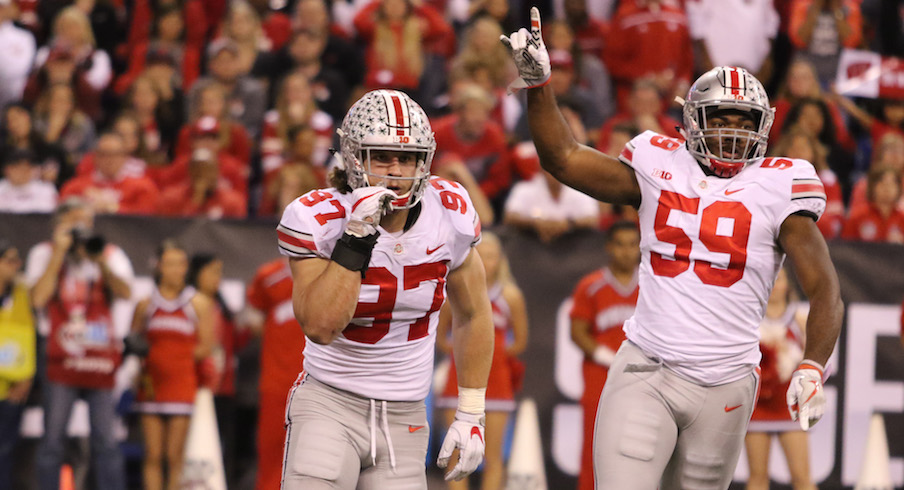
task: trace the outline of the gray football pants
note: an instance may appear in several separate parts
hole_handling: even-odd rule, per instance
[[[424,402],[393,402],[373,401],[336,389],[307,376],[290,394],[287,410],[287,431],[282,486],[284,490],[318,489],[367,490],[422,490],[427,488],[425,464],[429,433]]]
[[[595,485],[598,490],[722,490],[728,487],[734,471],[757,396],[758,376],[754,373],[737,381],[717,386],[702,386],[680,377],[657,360],[646,356],[634,343],[624,341],[610,368],[607,382],[601,396],[596,417],[593,446]]]

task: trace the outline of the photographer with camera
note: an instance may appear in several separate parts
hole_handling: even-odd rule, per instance
[[[45,490],[60,489],[59,479],[67,427],[73,405],[78,398],[84,399],[89,405],[91,461],[99,490],[120,490],[125,488],[122,458],[113,431],[116,401],[113,396],[114,376],[121,359],[123,342],[113,325],[111,310],[115,299],[129,299],[133,272],[130,260],[119,246],[107,243],[103,237],[93,231],[93,214],[90,207],[81,199],[71,198],[59,204],[54,217],[54,232],[52,240],[38,244],[29,253],[26,269],[26,282],[30,284],[33,304],[42,316],[40,333],[46,336],[43,387],[44,435],[38,451],[37,468],[39,488]]]

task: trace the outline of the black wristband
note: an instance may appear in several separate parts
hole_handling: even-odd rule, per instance
[[[331,255],[331,260],[343,267],[352,271],[360,271],[363,278],[370,262],[371,254],[374,247],[380,234],[379,231],[362,238],[356,237],[345,232],[337,242]]]
[[[144,336],[136,333],[131,333],[126,337],[124,339],[124,348],[123,357],[132,354],[142,358],[146,357],[149,351],[149,345]]]

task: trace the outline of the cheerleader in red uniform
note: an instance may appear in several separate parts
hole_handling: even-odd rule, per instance
[[[136,307],[132,323],[132,334],[145,336],[149,347],[139,387],[137,408],[141,415],[141,424],[145,445],[145,457],[143,467],[144,488],[148,490],[179,489],[185,444],[198,383],[195,366],[197,361],[209,355],[213,346],[212,305],[210,299],[198,294],[192,287],[185,285],[189,259],[184,249],[171,241],[165,241],[158,251],[155,275],[156,287],[150,297],[140,301]],[[165,478],[163,467],[164,456],[168,470]]]
[[[517,356],[527,347],[528,329],[526,306],[523,295],[511,275],[499,238],[491,232],[483,231],[482,241],[477,247],[485,268],[489,295],[492,305],[495,334],[494,353],[486,393],[486,449],[481,488],[486,489],[504,488],[503,444],[509,417],[516,407],[514,393],[519,390],[524,368]],[[457,382],[455,366],[453,361],[444,391],[437,403],[438,408],[443,408],[447,425],[453,422],[457,404]],[[450,333],[453,321],[451,311],[445,306],[441,311],[437,333],[437,347],[448,355],[452,355],[452,345]],[[467,478],[460,481],[448,481],[448,489],[468,489]]]
[[[777,276],[772,292],[767,304],[765,316],[760,325],[761,375],[759,397],[749,425],[745,442],[750,474],[747,486],[748,490],[769,488],[768,462],[772,436],[777,436],[783,449],[791,476],[792,486],[795,490],[808,490],[816,488],[810,477],[807,433],[801,429],[800,424],[791,420],[786,401],[786,395],[792,374],[802,359],[808,306],[792,301],[792,291],[786,270],[782,269]]]

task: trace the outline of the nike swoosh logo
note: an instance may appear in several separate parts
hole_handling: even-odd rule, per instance
[[[482,443],[484,442],[482,434],[480,432],[479,428],[476,426],[472,426],[472,428],[470,434],[472,437],[476,435],[481,441]]]
[[[743,405],[741,404],[731,407],[727,406],[727,404],[724,408],[724,410],[726,413],[737,409],[738,408],[739,408]]]
[[[413,433],[423,428],[424,427],[423,425],[417,426],[413,426],[409,425],[409,433]]]
[[[742,191],[745,188],[739,188],[741,189],[728,190],[724,191],[726,196],[734,194],[734,193]]]
[[[445,245],[443,244],[442,244],[432,249],[429,248],[429,246],[426,250],[426,254],[430,255],[431,254],[432,254]]]

